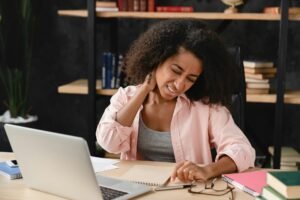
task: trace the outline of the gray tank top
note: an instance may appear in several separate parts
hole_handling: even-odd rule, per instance
[[[173,149],[171,140],[171,136],[170,132],[162,132],[150,129],[144,123],[142,119],[142,117],[140,117],[139,122],[139,128],[137,150],[144,161],[145,160],[158,161],[171,162],[175,162],[174,152]]]

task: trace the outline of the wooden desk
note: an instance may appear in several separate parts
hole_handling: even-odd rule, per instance
[[[3,200],[63,200],[65,199],[53,195],[31,189],[26,187],[22,179],[13,180],[9,180],[5,177],[0,175],[0,199]],[[170,199],[198,199],[213,200],[219,200],[228,199],[223,197],[225,196],[218,197],[202,195],[193,195],[187,192],[187,189],[183,189],[179,190],[173,190],[167,191],[153,192],[143,195],[135,199],[147,199],[152,200],[163,199],[161,200]],[[121,175],[128,170],[128,169],[136,164],[156,165],[163,166],[170,166],[175,164],[169,163],[158,162],[142,161],[122,161],[117,164],[120,168],[100,173],[108,176],[117,177]],[[253,197],[243,192],[238,189],[234,189],[234,199],[241,200],[253,200]],[[4,161],[6,160],[13,159],[14,157],[13,153],[8,153],[0,152],[0,161]]]

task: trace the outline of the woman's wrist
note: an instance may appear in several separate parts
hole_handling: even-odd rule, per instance
[[[222,174],[219,172],[218,167],[214,164],[216,163],[212,163],[212,164],[207,165],[203,167],[205,172],[207,176],[206,178],[207,178],[206,180],[216,177]]]

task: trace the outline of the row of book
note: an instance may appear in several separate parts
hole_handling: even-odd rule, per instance
[[[124,86],[125,82],[125,80],[124,82],[125,76],[122,70],[123,55],[119,54],[120,55],[117,55],[111,52],[103,52],[101,57],[101,61],[100,65],[101,67],[100,71],[101,71],[100,77],[102,81],[102,89],[113,89],[121,87],[119,86]]]
[[[192,12],[194,11],[194,7],[190,6],[156,6],[156,4],[155,0],[117,0],[113,1],[96,1],[96,10],[99,11],[131,11],[152,12],[156,12],[154,11],[161,12]],[[280,12],[280,7],[276,6],[272,7],[265,7],[263,11],[265,13],[275,14],[279,14]],[[293,7],[289,8],[289,14],[299,14],[300,12],[300,7]]]
[[[191,6],[156,6],[155,4],[155,0],[117,0],[117,2],[115,1],[96,1],[96,11],[111,11],[109,12],[118,11],[125,11],[144,12],[156,12],[154,11],[161,12],[193,12],[194,10],[195,9]]]
[[[243,62],[245,75],[246,85],[246,90],[247,94],[268,94],[270,91],[270,79],[274,77],[275,77],[277,69],[274,66],[274,62],[245,60]]]

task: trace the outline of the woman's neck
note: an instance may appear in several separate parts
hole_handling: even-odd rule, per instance
[[[153,104],[165,104],[174,103],[176,102],[176,98],[175,98],[171,100],[167,100],[162,97],[160,93],[158,88],[156,87],[154,90],[149,93],[147,98],[146,103]]]

